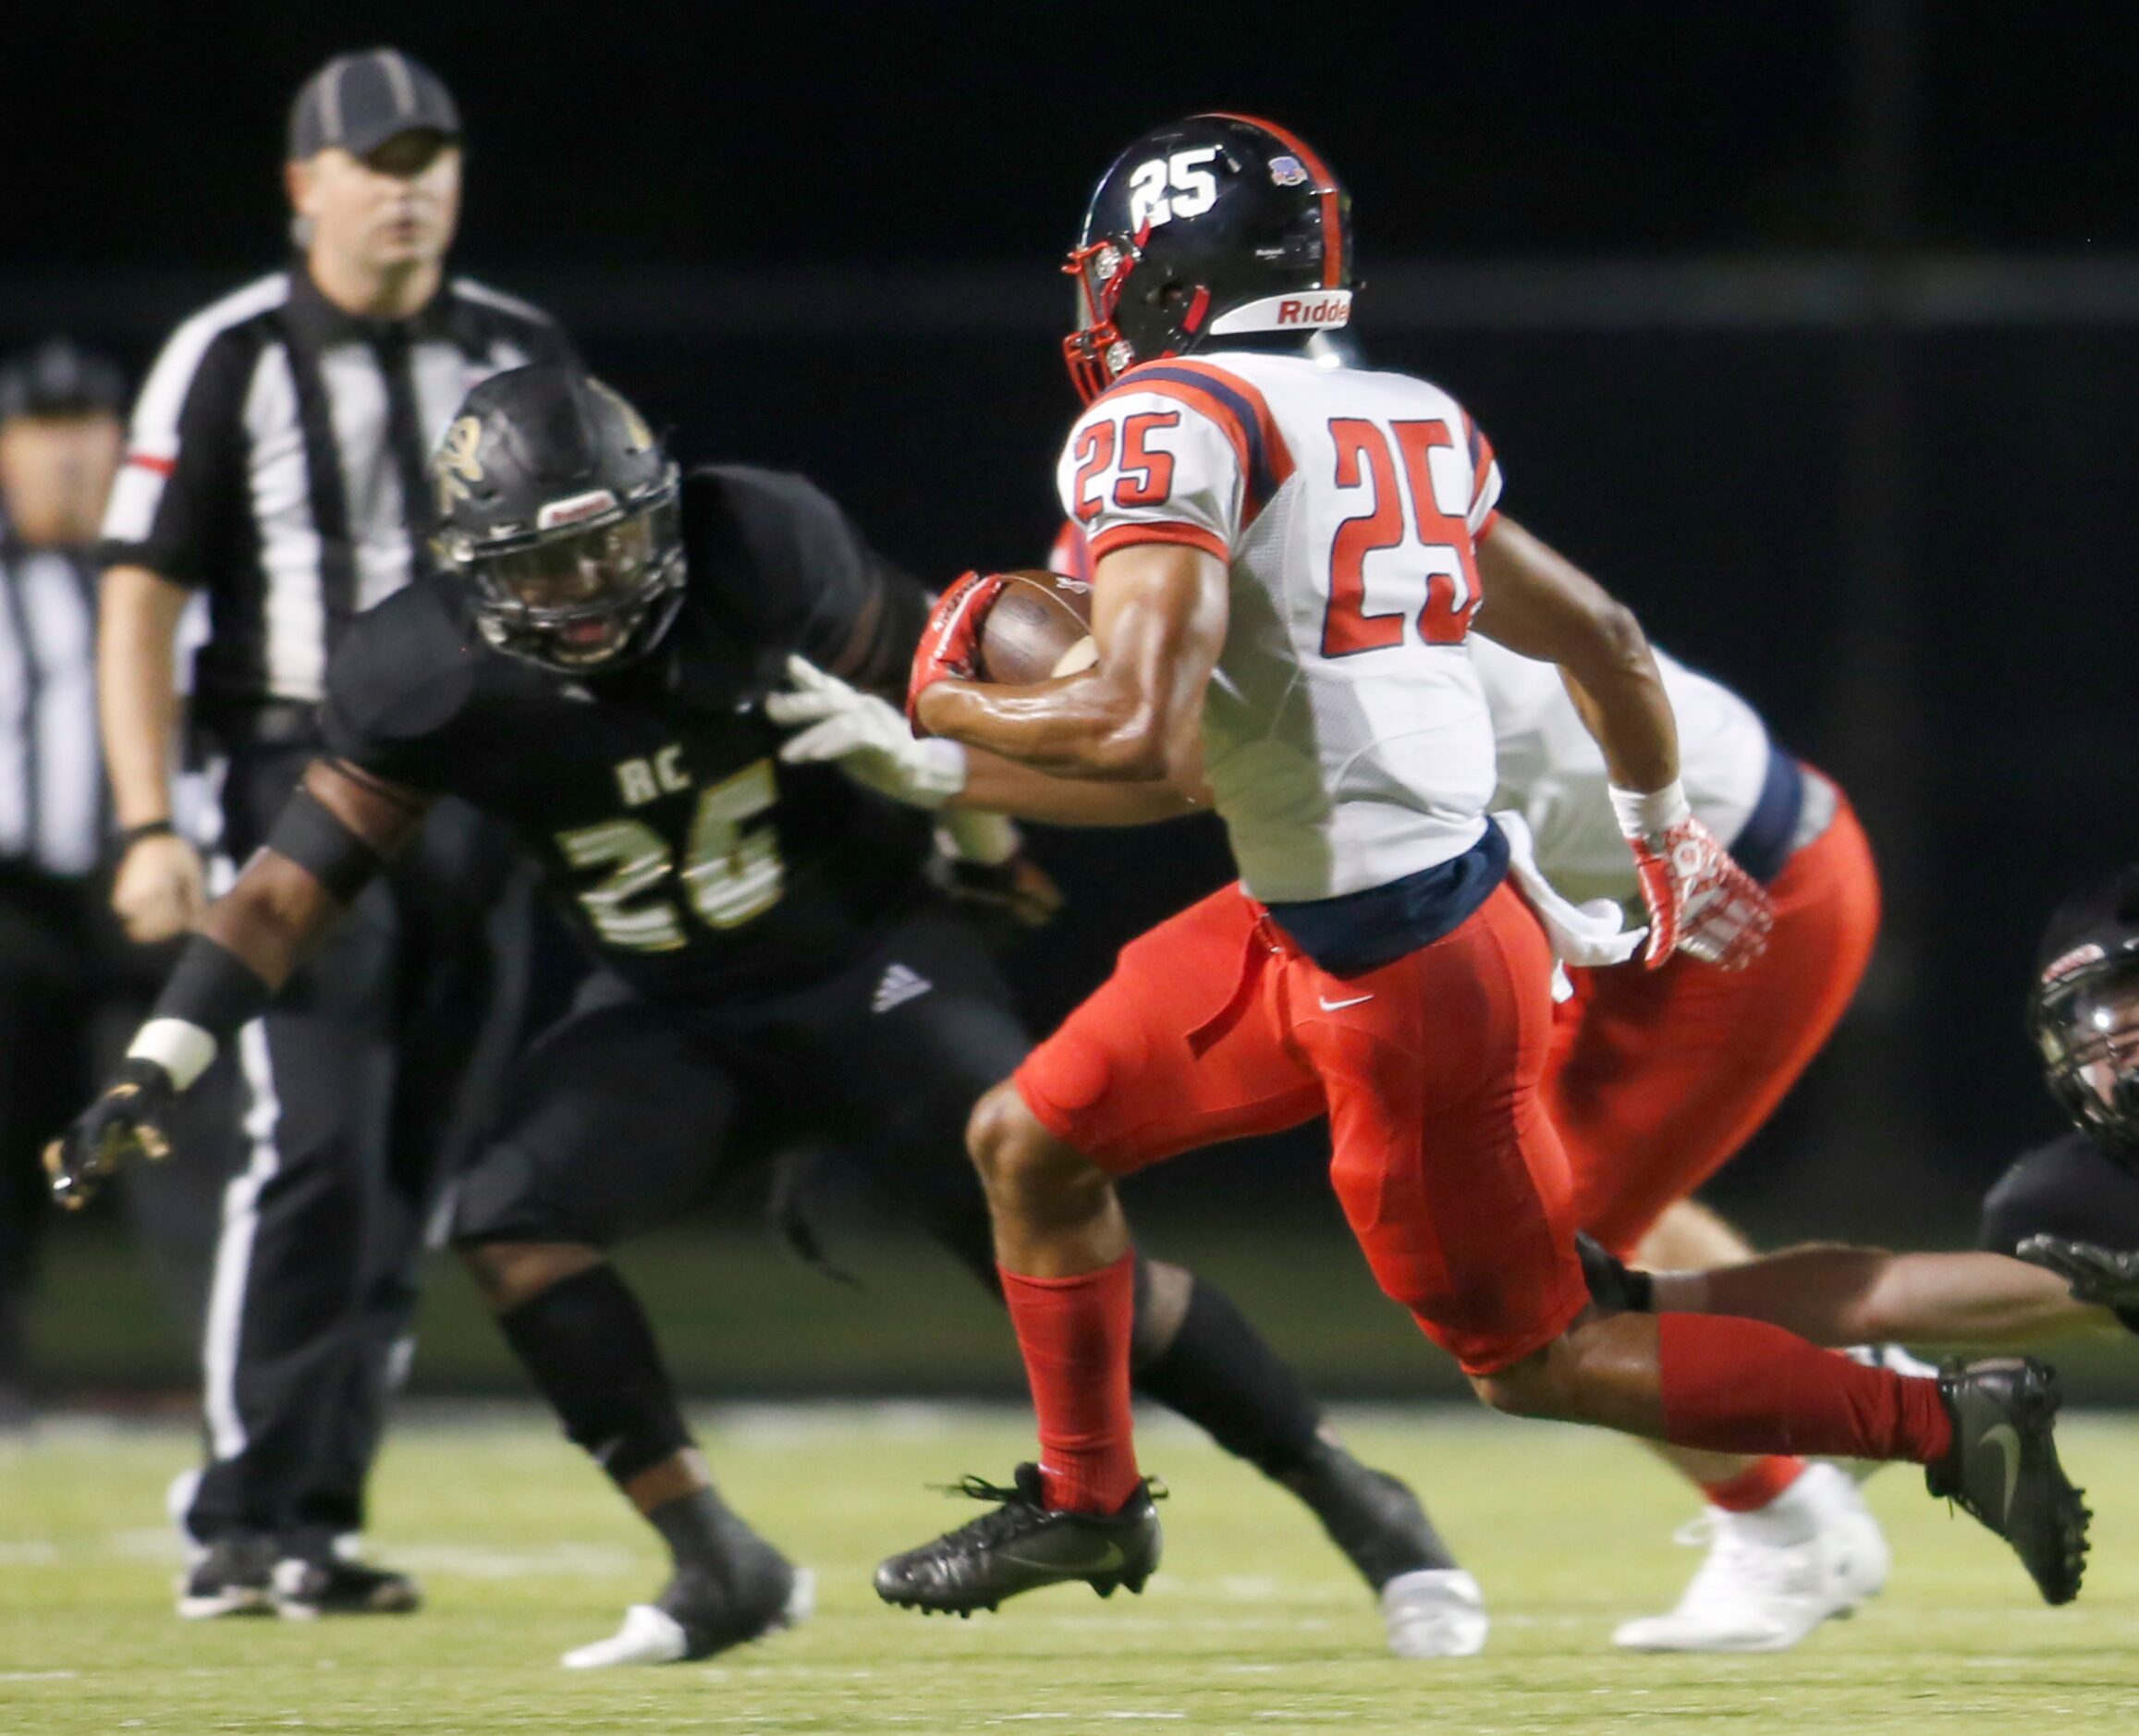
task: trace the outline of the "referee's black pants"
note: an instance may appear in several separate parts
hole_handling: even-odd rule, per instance
[[[204,1541],[238,1529],[276,1533],[291,1548],[314,1550],[362,1523],[364,1485],[408,1347],[426,1224],[457,1157],[478,1129],[519,1035],[533,886],[506,834],[460,803],[444,801],[431,812],[419,842],[367,890],[264,1016],[239,1033],[238,1149],[226,1187],[202,1341],[207,1461],[185,1517],[189,1532]],[[217,891],[264,837],[315,749],[302,742],[231,746],[222,782],[223,835],[211,862]]]

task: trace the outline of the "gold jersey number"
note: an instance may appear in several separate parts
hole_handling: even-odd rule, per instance
[[[579,893],[580,899],[602,941],[617,948],[649,952],[679,949],[688,942],[678,900],[665,891],[667,882],[679,877],[684,899],[698,919],[717,931],[733,928],[758,917],[778,901],[784,891],[784,867],[776,829],[770,824],[750,826],[745,824],[775,804],[778,793],[772,762],[761,760],[701,792],[679,876],[672,846],[650,825],[637,819],[617,819],[556,835],[559,848],[573,868],[611,870],[601,881]]]

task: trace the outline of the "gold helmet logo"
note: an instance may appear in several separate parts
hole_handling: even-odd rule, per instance
[[[480,417],[465,414],[451,424],[433,462],[441,516],[449,516],[457,501],[472,497],[471,484],[483,479],[484,472],[478,455],[483,428]]]
[[[599,380],[590,377],[587,384],[611,401],[623,420],[629,436],[635,446],[643,448],[650,448],[656,443],[650,426],[633,406],[619,394]]]

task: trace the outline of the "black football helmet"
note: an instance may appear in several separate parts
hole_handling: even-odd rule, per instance
[[[1271,122],[1231,114],[1204,114],[1148,132],[1118,156],[1094,190],[1078,243],[1063,269],[1077,281],[1077,329],[1064,342],[1066,362],[1080,394],[1088,402],[1139,362],[1192,351],[1214,339],[1268,334],[1307,336],[1348,322],[1353,281],[1349,196],[1311,147]]]
[[[2051,1091],[2069,1117],[2128,1168],[2139,1168],[2139,865],[2133,865],[2068,899],[2053,918],[2043,939],[2028,1008],[2028,1028],[2043,1057]]]
[[[560,672],[587,673],[619,666],[651,651],[669,628],[682,601],[685,569],[679,522],[678,470],[637,410],[602,382],[567,367],[536,364],[495,374],[470,392],[430,463],[440,523],[435,545],[442,564],[471,584],[477,623],[487,642],[502,652]]]

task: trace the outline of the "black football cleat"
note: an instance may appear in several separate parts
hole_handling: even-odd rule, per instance
[[[1016,1467],[1013,1487],[1000,1487],[970,1474],[948,1491],[999,1504],[995,1510],[920,1548],[889,1558],[878,1567],[874,1580],[879,1597],[898,1607],[970,1615],[975,1609],[993,1610],[1006,1598],[1051,1584],[1082,1581],[1106,1598],[1120,1586],[1139,1594],[1159,1563],[1163,1540],[1150,1480],[1143,1481],[1117,1512],[1102,1515],[1046,1508],[1039,1468],[1030,1463]]]
[[[1377,1594],[1392,1580],[1408,1573],[1453,1568],[1454,1561],[1411,1488],[1392,1474],[1366,1466],[1336,1441],[1319,1437],[1300,1464],[1277,1479],[1314,1512],[1331,1539]]]
[[[2091,1514],[2060,1464],[2053,1436],[2054,1418],[2061,1401],[2052,1369],[2031,1359],[2002,1357],[1942,1373],[1938,1388],[1953,1425],[1953,1444],[1945,1458],[1925,1469],[1930,1493],[1949,1498],[2011,1545],[2046,1601],[2054,1606],[2073,1601],[2082,1586]]]
[[[306,1620],[326,1616],[412,1613],[421,1607],[422,1597],[418,1583],[408,1573],[379,1568],[328,1553],[315,1559],[299,1556],[286,1557],[275,1564],[272,1583],[274,1611],[283,1619]]]
[[[278,1550],[276,1538],[263,1532],[234,1532],[214,1538],[181,1578],[177,1610],[186,1620],[209,1620],[236,1615],[266,1614],[273,1608],[273,1582]]]

